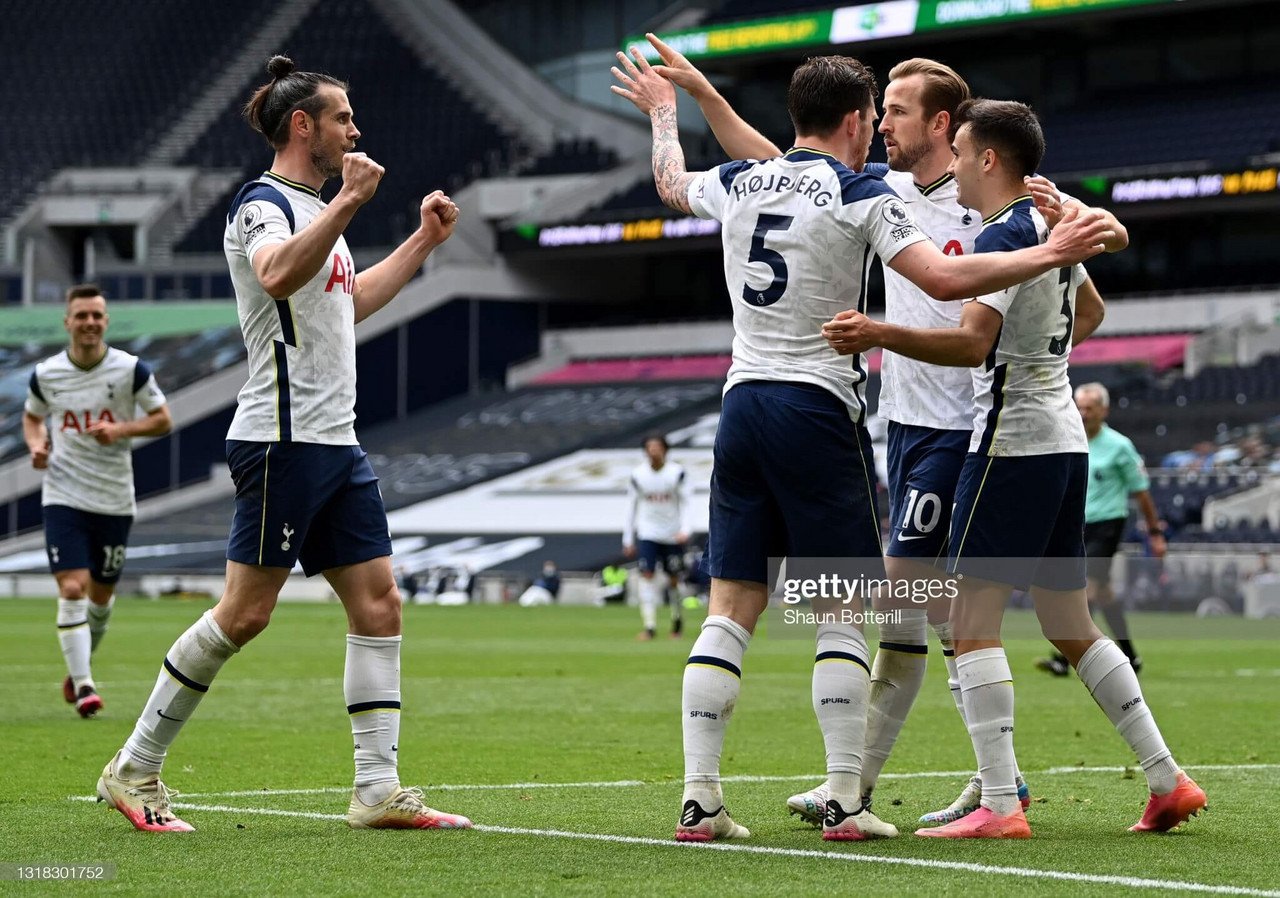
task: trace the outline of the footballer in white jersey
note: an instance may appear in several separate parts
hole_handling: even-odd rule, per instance
[[[971,382],[964,369],[929,364],[886,350],[882,353],[879,415],[889,421],[938,430],[970,430],[972,425]],[[980,214],[959,204],[955,180],[949,173],[928,185],[917,184],[910,172],[889,170],[886,165],[867,165],[868,173],[881,175],[903,202],[918,227],[945,255],[970,255],[982,226]],[[885,320],[898,325],[921,328],[954,326],[959,323],[961,308],[960,302],[938,302],[902,275],[885,266]]]
[[[881,551],[870,440],[866,433],[865,368],[861,355],[840,356],[822,338],[821,324],[841,310],[865,308],[867,273],[874,254],[889,262],[905,247],[926,241],[897,196],[880,178],[854,171],[828,153],[797,146],[776,159],[732,162],[693,177],[687,199],[695,215],[721,220],[725,275],[732,305],[735,336],[715,454],[711,507],[710,576],[766,583],[766,561],[770,556],[879,558]],[[820,513],[810,503],[814,491],[800,484],[826,474],[840,479],[830,492],[831,504]],[[762,525],[757,516],[773,503],[786,524]],[[840,409],[854,426],[841,428],[829,416]]]
[[[357,829],[470,828],[470,820],[426,807],[419,790],[401,787],[397,767],[400,718],[401,598],[391,566],[386,514],[372,466],[353,434],[356,367],[354,325],[389,304],[453,229],[460,211],[440,190],[421,198],[419,226],[381,262],[358,274],[342,234],[356,214],[374,195],[386,169],[355,148],[360,135],[344,82],[324,73],[298,71],[292,59],[278,54],[266,62],[270,79],[255,89],[243,115],[274,151],[271,169],[239,190],[228,212],[224,241],[248,355],[249,375],[227,438],[228,463],[236,489],[236,505],[228,547],[225,591],[221,599],[173,643],[129,739],[103,769],[96,792],[140,831],[191,832],[195,827],[177,817],[159,775],[168,751],[226,661],[266,628],[287,578],[298,561],[307,575],[322,571],[346,611],[348,630],[343,692],[355,748],[355,781],[346,821]],[[340,177],[341,185],[328,205],[318,195],[326,181]]]
[[[123,438],[105,445],[94,437],[94,424],[134,421],[138,407],[148,414],[162,409],[167,403],[147,363],[115,347],[106,347],[104,355],[90,368],[81,368],[65,350],[39,363],[31,376],[25,408],[27,414],[49,421],[49,434],[52,445],[42,489],[42,506],[62,506],[102,515],[133,516],[136,511],[130,438]]]
[[[821,324],[839,311],[852,308],[862,311],[866,300],[866,278],[873,254],[887,263],[905,247],[928,239],[915,224],[902,202],[882,179],[854,171],[827,153],[797,146],[776,159],[732,162],[699,175],[690,185],[688,203],[696,216],[721,220],[725,275],[732,301],[735,336],[726,392],[741,382],[757,380],[809,383],[830,391],[846,405],[854,422],[865,423],[865,369],[861,356],[843,357],[833,353],[820,334]]]
[[[253,267],[254,257],[266,247],[278,246],[312,223],[326,208],[315,189],[268,172],[240,188],[228,213],[224,243],[248,355],[249,379],[239,394],[237,409],[228,433],[228,460],[237,489],[237,509],[228,546],[228,558],[239,563],[290,568],[299,560],[306,575],[391,554],[391,545],[377,478],[355,436],[355,269],[345,239],[340,234],[315,275],[289,296],[278,300],[266,291]]]
[[[233,201],[224,238],[224,247],[235,292],[248,358],[249,378],[241,392],[227,439],[268,442],[275,441],[355,446],[355,347],[353,298],[356,270],[344,237],[340,235],[316,275],[286,299],[274,299],[262,286],[253,269],[253,259],[262,248],[277,245],[308,226],[326,207],[317,190],[269,172],[243,186]]]
[[[1001,313],[1004,323],[986,364],[972,370],[974,398],[973,435],[970,450],[984,456],[1022,456],[1089,452],[1081,417],[1076,412],[1068,374],[1077,290],[1086,278],[1083,266],[1077,265],[1046,273],[1010,289],[973,299]],[[1048,228],[1029,195],[1018,199],[984,221],[984,229],[977,242],[978,252],[1002,251],[1037,245],[1047,237]]]
[[[668,445],[664,436],[657,434],[645,437],[643,445],[647,458],[632,471],[628,484],[628,513],[624,524],[623,547],[627,557],[638,555],[640,577],[639,594],[643,628],[637,639],[652,640],[656,633],[656,609],[664,593],[671,606],[673,638],[682,633],[682,616],[678,588],[680,575],[684,569],[684,545],[690,536],[689,515],[692,504],[692,484],[683,466],[667,459]],[[665,588],[656,581],[656,568],[660,563],[666,579]]]
[[[985,363],[971,370],[974,383],[974,433],[957,489],[949,555],[950,571],[1024,588],[1033,584],[1058,591],[1084,587],[1083,536],[1088,444],[1074,401],[1067,371],[1074,321],[1075,294],[1086,275],[1078,264],[1046,273],[1010,289],[971,300],[1000,313],[1001,324]],[[1030,196],[1019,197],[985,219],[984,228],[975,245],[978,252],[1002,251],[1037,245],[1045,240],[1049,231]]]
[[[112,611],[114,588],[122,573],[135,506],[131,445],[134,436],[159,436],[169,432],[171,421],[165,398],[147,365],[129,353],[107,346],[104,340],[109,321],[105,299],[96,285],[82,284],[69,289],[64,323],[71,340],[67,349],[39,363],[30,378],[23,419],[23,432],[34,469],[43,470],[42,507],[47,558],[58,587],[57,633],[67,669],[62,696],[83,717],[91,717],[104,706],[91,674],[90,658],[105,634]]]
[[[675,547],[689,536],[688,520],[692,498],[692,487],[686,471],[679,463],[666,460],[656,469],[647,461],[636,466],[631,473],[627,489],[629,511],[625,524],[623,542],[625,547],[647,542]]]
[[[890,527],[886,555],[932,562],[945,555],[956,484],[970,438],[972,423],[972,386],[970,373],[961,368],[930,364],[887,350],[882,353],[879,415],[888,421],[887,467],[890,507]],[[885,164],[867,165],[867,172],[882,176],[903,201],[918,226],[943,253],[955,256],[972,254],[974,241],[981,229],[980,215],[960,204],[954,178],[948,173],[928,185],[917,184],[911,172],[890,170]],[[952,327],[960,322],[961,302],[940,302],[888,266],[883,271],[885,290],[885,320],[891,324],[919,328]]]

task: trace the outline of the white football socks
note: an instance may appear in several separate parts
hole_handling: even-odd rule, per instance
[[[90,668],[91,636],[86,613],[87,598],[74,600],[59,597],[57,608],[57,621],[58,636],[68,673],[72,678],[75,690],[78,692],[82,685],[94,686]]]
[[[657,623],[657,609],[661,596],[661,587],[655,578],[641,578],[638,587],[638,595],[643,627],[646,631],[655,632]]]
[[[369,637],[348,634],[344,677],[344,695],[350,717],[354,743],[356,796],[367,806],[376,805],[394,792],[399,785],[397,765],[401,702],[400,687],[400,650],[402,637]]]
[[[1109,719],[1134,752],[1146,775],[1151,793],[1158,795],[1168,794],[1175,788],[1178,768],[1143,697],[1137,676],[1123,651],[1110,639],[1100,638],[1086,651],[1078,664],[1078,675]]]
[[[970,735],[978,762],[982,786],[982,805],[998,815],[1006,816],[1020,809],[1016,783],[1017,772],[1013,742],[1014,694],[1011,672],[1003,648],[987,648],[964,654],[956,659]]]
[[[932,626],[938,637],[943,650],[944,661],[948,674],[948,686],[958,712],[967,729],[967,721],[965,717],[965,709],[960,686],[954,648],[952,625],[948,621]]]
[[[115,602],[115,598],[113,594],[105,605],[99,605],[91,601],[87,603],[87,615],[91,637],[91,651],[95,651],[106,632]]]
[[[178,638],[165,657],[161,672],[145,707],[124,747],[120,772],[133,780],[159,771],[169,748],[208,690],[213,679],[226,661],[239,650],[216,623],[211,609]]]
[[[868,797],[873,790],[925,679],[928,655],[927,634],[927,615],[923,608],[897,610],[897,621],[885,621],[880,628],[880,640],[871,673],[865,752],[861,772],[861,794]]]
[[[693,798],[710,811],[720,803],[720,760],[726,728],[740,692],[742,661],[752,634],[726,616],[712,615],[704,620],[700,633],[692,648],[684,671],[682,690],[682,723],[685,764],[685,800]]]
[[[817,630],[816,653],[812,684],[812,702],[823,736],[826,753],[827,779],[831,798],[837,799],[845,810],[850,811],[857,807],[858,787],[863,765],[864,744],[867,733],[867,711],[870,683],[867,645],[863,634],[855,626],[844,624],[819,624]]]

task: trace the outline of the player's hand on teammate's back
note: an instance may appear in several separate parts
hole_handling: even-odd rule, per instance
[[[874,329],[876,322],[856,310],[846,310],[839,313],[823,325],[822,334],[832,348],[841,355],[846,355],[863,352],[880,345],[875,339]]]
[[[710,82],[702,72],[690,63],[684,55],[668,45],[651,32],[645,35],[651,45],[657,50],[663,62],[663,66],[654,66],[653,71],[682,88],[691,96],[695,98],[712,93],[714,89]]]
[[[674,85],[661,75],[655,67],[650,66],[638,49],[632,48],[633,61],[620,51],[616,55],[625,72],[616,66],[611,68],[611,72],[622,85],[611,85],[611,91],[629,100],[643,113],[647,115],[656,107],[675,104],[676,98]]]
[[[1092,208],[1069,205],[1058,226],[1052,229],[1046,245],[1055,252],[1062,266],[1082,262],[1102,252],[1106,242],[1114,237],[1115,233],[1101,211]]]
[[[434,246],[441,244],[450,237],[460,216],[459,207],[439,189],[423,198],[420,208],[421,224],[421,231],[428,241]]]
[[[375,162],[363,152],[348,152],[343,159],[343,185],[340,192],[347,195],[361,205],[369,201],[375,193],[385,171],[384,167]]]

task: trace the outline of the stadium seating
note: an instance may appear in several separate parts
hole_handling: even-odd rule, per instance
[[[352,247],[386,246],[398,243],[418,225],[418,200],[433,189],[453,190],[479,175],[506,169],[516,149],[497,128],[444,80],[429,70],[386,24],[376,10],[361,0],[330,0],[315,7],[284,44],[299,68],[318,67],[348,82],[357,126],[368,128],[357,145],[387,169],[378,191],[345,232]],[[255,85],[266,79],[265,72],[237,96],[182,160],[185,164],[244,169],[246,180],[270,165],[271,154],[262,137],[249,130],[239,111]],[[226,202],[217,204],[178,244],[178,252],[221,252]]]
[[[725,0],[706,21],[710,23],[812,10],[819,5],[811,0]]]
[[[614,167],[618,161],[617,154],[611,150],[603,149],[593,140],[563,140],[557,142],[551,151],[537,158],[531,166],[518,172],[523,177],[569,174],[602,171]]]
[[[1237,166],[1252,156],[1274,152],[1280,145],[1280,96],[1273,90],[1234,83],[1152,88],[1146,91],[1128,91],[1118,97],[1096,96],[1076,108],[1054,110],[1043,119],[1047,148],[1042,170],[1051,174],[1203,160],[1216,165]],[[1197,136],[1191,143],[1185,137],[1193,133]]]
[[[684,427],[719,406],[721,383],[717,379],[692,382],[541,387],[452,399],[431,406],[398,421],[391,421],[361,429],[361,439],[380,478],[380,487],[388,509],[393,510],[586,448],[604,446],[637,446],[645,433]],[[193,540],[225,538],[230,506],[224,498],[134,525],[135,540]]]
[[[21,137],[0,142],[0,220],[18,209],[43,180],[65,166],[135,165],[152,143],[235,52],[268,11],[268,5],[245,0],[193,4],[146,0],[120,4],[75,0],[54,4],[34,4],[18,0],[0,0],[0,21],[5,22],[5,52],[0,55],[0,82],[18,89],[6,90],[7,132]]]

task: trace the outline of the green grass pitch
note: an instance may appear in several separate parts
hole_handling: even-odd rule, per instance
[[[729,847],[680,846],[670,841],[680,802],[680,681],[689,641],[634,642],[639,617],[628,608],[406,607],[400,751],[402,780],[426,787],[430,804],[473,817],[472,832],[355,832],[341,823],[351,776],[351,739],[342,698],[345,617],[339,605],[281,605],[268,631],[229,662],[170,754],[164,775],[197,833],[170,836],[137,833],[120,814],[88,801],[101,768],[127,736],[169,645],[207,606],[198,602],[121,600],[93,668],[107,706],[97,719],[81,721],[62,700],[53,600],[0,600],[0,708],[5,750],[0,793],[0,863],[114,863],[117,878],[101,885],[3,882],[3,894],[65,894],[67,889],[155,895],[530,894],[564,895],[1043,894],[1099,895],[1222,890],[1236,894],[1280,895],[1280,859],[1273,830],[1280,774],[1280,621],[1203,620],[1136,615],[1131,624],[1145,663],[1142,685],[1175,755],[1210,794],[1210,810],[1171,835],[1128,834],[1147,797],[1127,749],[1076,679],[1052,679],[1031,666],[1043,649],[1029,614],[1010,612],[1005,626],[1017,690],[1017,753],[1032,788],[1032,841],[1001,843],[940,842],[911,836],[917,816],[951,801],[975,762],[948,693],[936,643],[926,686],[876,793],[876,811],[905,831],[897,840],[831,845],[783,809],[786,796],[820,781],[824,757],[809,699],[812,643],[758,635],[746,656],[742,696],[728,734],[723,764],[727,805],[754,835]]]

